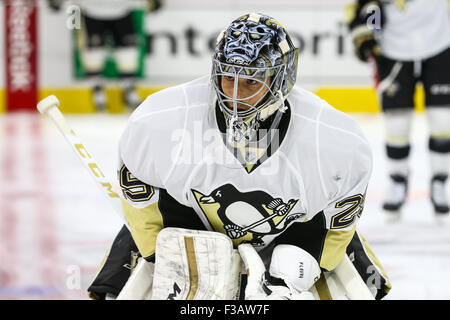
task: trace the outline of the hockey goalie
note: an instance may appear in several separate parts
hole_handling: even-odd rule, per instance
[[[118,177],[124,197],[123,208],[127,223],[116,237],[88,290],[92,299],[346,299],[383,298],[391,287],[384,270],[357,228],[357,223],[362,215],[366,191],[372,169],[372,158],[369,144],[355,120],[334,108],[312,93],[295,86],[298,60],[298,50],[281,24],[269,16],[251,13],[234,20],[218,37],[212,60],[211,74],[187,83],[163,90],[148,97],[132,114],[120,139]]]

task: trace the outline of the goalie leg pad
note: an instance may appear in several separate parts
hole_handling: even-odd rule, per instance
[[[177,228],[164,228],[158,235],[156,243],[155,264],[152,293],[152,300],[164,300],[168,299],[181,300],[233,300],[239,297],[241,262],[239,254],[234,250],[231,239],[223,234],[215,232],[192,230]]]

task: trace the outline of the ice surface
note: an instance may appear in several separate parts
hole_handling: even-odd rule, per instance
[[[50,120],[38,114],[19,113],[0,115],[0,299],[87,299],[86,290],[112,240],[121,227],[121,222],[55,127]],[[429,200],[429,172],[427,148],[427,123],[423,114],[415,114],[412,136],[411,175],[409,202],[405,205],[401,219],[397,224],[387,224],[380,209],[387,180],[385,169],[382,119],[381,115],[365,114],[354,114],[373,146],[374,170],[368,191],[365,210],[359,224],[359,228],[385,267],[393,286],[389,299],[450,299],[450,281],[446,278],[450,263],[450,222],[438,224],[434,218]],[[66,116],[69,124],[76,132],[99,163],[104,173],[115,181],[118,139],[125,125],[128,115],[95,114],[97,115]]]

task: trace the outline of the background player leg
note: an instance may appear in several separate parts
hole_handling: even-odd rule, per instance
[[[406,200],[408,191],[409,162],[410,146],[409,136],[412,117],[412,111],[399,109],[394,111],[387,111],[384,118],[385,122],[386,138],[386,143],[387,165],[389,177],[389,186],[388,186],[385,200],[383,204],[383,209],[389,213],[389,217],[394,219],[399,217],[399,212]]]
[[[450,74],[448,71],[450,67],[450,47],[446,50],[424,61],[423,66],[423,80],[426,96],[427,114],[430,134],[429,141],[431,179],[430,188],[430,199],[437,218],[447,216],[450,211],[445,188],[450,164]]]
[[[101,111],[105,110],[107,100],[102,81],[102,74],[107,54],[105,39],[105,22],[101,20],[92,18],[85,15],[83,17],[85,33],[85,37],[87,38],[87,47],[81,48],[82,52],[81,55],[83,64],[87,77],[93,80],[93,101],[96,108]]]
[[[414,104],[413,97],[416,83],[413,62],[403,61],[396,61],[380,55],[376,60],[377,71],[380,81],[377,86],[378,99],[384,113],[385,135],[387,166],[389,181],[385,200],[382,207],[387,214],[388,221],[396,221],[400,216],[400,210],[407,198],[409,169],[408,163],[410,151],[410,129]]]
[[[141,97],[137,94],[135,84],[137,80],[137,76],[139,67],[139,39],[132,13],[130,13],[120,19],[117,19],[111,26],[115,45],[114,52],[114,56],[123,85],[124,95],[124,100],[126,105],[134,108],[138,106],[142,101]]]
[[[429,142],[431,174],[430,198],[435,214],[440,215],[449,213],[449,206],[446,193],[446,183],[448,176],[448,170],[450,162],[450,130],[448,130],[450,119],[450,107],[435,108],[429,108],[427,113],[430,129],[430,135]]]

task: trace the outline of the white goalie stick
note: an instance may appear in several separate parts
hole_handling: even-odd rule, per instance
[[[39,102],[37,108],[40,113],[49,117],[55,124],[75,153],[97,185],[101,190],[105,197],[109,199],[111,204],[126,226],[129,227],[123,213],[120,193],[118,193],[113,190],[113,186],[104,174],[97,162],[92,155],[86,148],[74,131],[69,127],[63,115],[59,109],[60,102],[58,100],[55,95],[51,95]]]
[[[363,280],[348,256],[344,254],[344,257],[339,264],[332,272],[335,273],[345,290],[347,298],[350,300],[374,300],[374,297],[372,293],[369,288]]]

